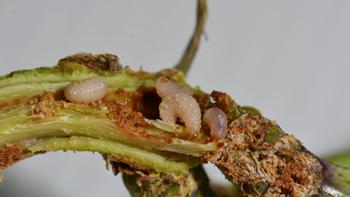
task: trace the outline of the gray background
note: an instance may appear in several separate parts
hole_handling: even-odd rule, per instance
[[[241,105],[251,105],[256,107],[267,117],[275,121],[288,133],[295,135],[314,153],[323,156],[349,148],[350,130],[349,119],[350,103],[349,75],[350,51],[350,1],[343,0],[329,1],[321,0],[303,1],[299,0],[289,1],[219,1],[209,0],[209,16],[205,30],[207,40],[203,40],[188,77],[188,82],[193,86],[198,85],[205,91],[219,90],[229,93]],[[194,29],[196,4],[195,0],[164,1],[160,0],[116,1],[50,1],[36,0],[26,1],[0,0],[0,56],[1,76],[15,70],[55,65],[59,59],[77,52],[103,53],[108,52],[119,56],[122,64],[129,65],[136,71],[141,65],[145,71],[157,71],[163,68],[169,68],[177,63]],[[67,197],[80,196],[129,196],[119,176],[115,177],[112,172],[105,169],[104,162],[99,154],[86,153],[58,152],[37,156],[23,161],[4,171],[3,186],[0,187],[0,196],[63,196]],[[227,183],[219,172],[209,165],[208,170],[212,180],[221,183]]]

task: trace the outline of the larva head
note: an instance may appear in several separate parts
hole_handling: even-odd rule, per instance
[[[158,95],[162,98],[169,94],[176,92],[182,92],[187,94],[191,96],[193,95],[192,91],[190,87],[183,86],[176,83],[170,80],[170,78],[166,76],[159,77],[156,83],[156,90]]]

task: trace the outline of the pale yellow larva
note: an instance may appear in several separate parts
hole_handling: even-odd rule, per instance
[[[96,76],[93,76],[88,78],[81,81],[75,82],[72,83],[67,86],[64,91],[65,98],[69,101],[75,103],[85,103],[92,102],[98,100],[99,100],[105,96],[107,92],[108,87],[106,82],[105,80],[101,78]]]

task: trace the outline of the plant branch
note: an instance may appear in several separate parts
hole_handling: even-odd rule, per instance
[[[195,31],[189,43],[185,52],[184,53],[180,62],[175,68],[182,71],[186,75],[196,54],[197,50],[199,46],[201,36],[203,32],[204,27],[207,16],[207,5],[206,0],[198,0],[197,11],[197,21]]]

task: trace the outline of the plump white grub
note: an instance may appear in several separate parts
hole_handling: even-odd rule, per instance
[[[193,93],[190,87],[183,86],[176,83],[170,80],[170,78],[166,76],[162,76],[157,80],[156,87],[157,94],[163,99],[159,106],[160,116],[161,119],[166,122],[175,123],[178,116],[184,123],[187,129],[188,133],[195,135],[199,133],[201,126],[201,113],[200,108],[196,100],[192,97]]]
[[[65,98],[71,102],[76,103],[85,103],[92,102],[98,100],[99,100],[104,97],[107,92],[108,87],[107,84],[104,79],[101,78],[96,76],[92,76],[84,80],[72,83],[67,86],[64,91]]]
[[[183,92],[191,96],[193,95],[193,93],[190,87],[183,86],[176,83],[170,80],[170,78],[166,76],[162,76],[157,80],[156,85],[157,94],[162,98],[169,94],[176,92]]]
[[[212,107],[205,111],[203,117],[203,123],[209,125],[210,129],[211,137],[215,139],[224,139],[227,133],[227,117],[224,111],[219,108],[215,107]]]
[[[166,122],[175,123],[178,116],[184,122],[187,129],[188,133],[194,135],[198,134],[201,128],[201,111],[199,106],[196,100],[192,97],[186,93],[182,92],[174,92],[165,96],[159,106],[160,116],[161,119]]]

